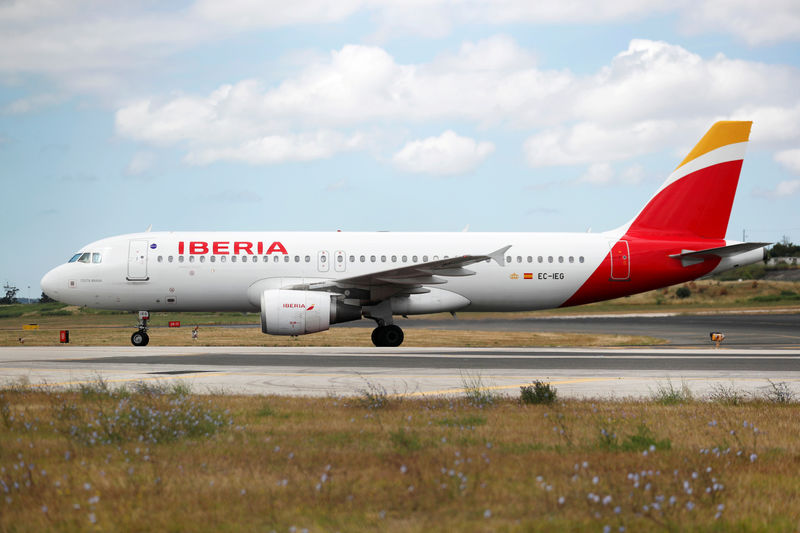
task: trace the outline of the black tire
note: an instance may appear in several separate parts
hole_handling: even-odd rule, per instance
[[[386,326],[382,336],[384,342],[384,346],[395,347],[400,346],[404,339],[404,334],[401,328],[395,325],[389,325],[391,326]]]
[[[146,332],[140,331],[136,331],[138,332],[133,333],[131,337],[131,341],[134,346],[146,346],[149,342],[149,337]]]
[[[384,339],[384,334],[385,326],[377,326],[373,331],[371,335],[371,339],[373,343],[376,347],[380,347],[385,346]]]

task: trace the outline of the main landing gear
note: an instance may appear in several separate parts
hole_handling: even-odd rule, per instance
[[[146,346],[149,342],[149,337],[147,333],[148,328],[147,323],[150,317],[148,311],[140,311],[139,314],[138,331],[132,334],[131,341],[134,346]]]
[[[373,344],[378,347],[396,347],[401,345],[404,339],[404,334],[401,328],[395,325],[380,325],[374,329],[371,336]]]

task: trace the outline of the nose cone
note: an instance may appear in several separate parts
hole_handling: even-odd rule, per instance
[[[40,283],[42,290],[47,296],[56,300],[59,299],[60,288],[58,282],[59,275],[56,272],[57,268],[45,274]]]

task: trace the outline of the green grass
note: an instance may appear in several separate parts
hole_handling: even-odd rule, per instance
[[[357,397],[307,398],[195,395],[179,381],[116,387],[101,381],[66,390],[45,390],[21,382],[0,388],[0,531],[169,530],[184,531],[321,530],[358,531],[601,531],[607,526],[613,530],[748,531],[793,530],[800,517],[794,498],[800,489],[795,462],[800,453],[800,411],[792,398],[767,394],[730,405],[693,399],[667,406],[658,401],[590,401],[563,399],[552,405],[526,405],[513,398],[495,397],[492,403],[476,405],[468,398],[389,399],[379,410]]]
[[[478,406],[466,397],[406,399],[389,398],[379,410],[357,397],[310,398],[195,395],[177,380],[117,388],[100,381],[69,390],[44,389],[21,382],[0,388],[0,531],[168,530],[181,531],[323,530],[344,531],[602,531],[604,527],[634,531],[760,531],[793,530],[800,518],[795,496],[800,490],[795,458],[800,456],[800,412],[793,398],[769,393],[731,405],[692,399],[667,406],[658,401],[590,401],[563,399],[552,405],[526,405],[513,398],[499,397]]]

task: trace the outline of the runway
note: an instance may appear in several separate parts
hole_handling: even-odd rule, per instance
[[[800,349],[686,349],[664,348],[621,349],[484,348],[307,348],[191,347],[0,347],[0,380],[7,383],[19,382],[35,386],[68,386],[93,381],[99,377],[112,384],[182,381],[189,383],[195,392],[223,391],[235,393],[351,396],[375,386],[392,394],[416,396],[463,393],[465,385],[478,383],[502,394],[517,395],[520,387],[537,379],[554,383],[562,396],[603,398],[647,397],[660,387],[687,385],[696,396],[703,396],[721,386],[757,393],[768,391],[774,383],[782,383],[800,395]]]
[[[448,320],[420,318],[405,320],[400,319],[395,322],[405,329],[427,328],[436,329],[471,329],[487,331],[577,332],[591,334],[602,334],[613,333],[627,335],[641,335],[667,339],[671,347],[689,347],[708,346],[710,331],[720,331],[726,334],[725,346],[741,348],[800,348],[800,313],[732,313],[700,314],[652,313],[633,315],[584,315],[513,318],[492,318]]]

